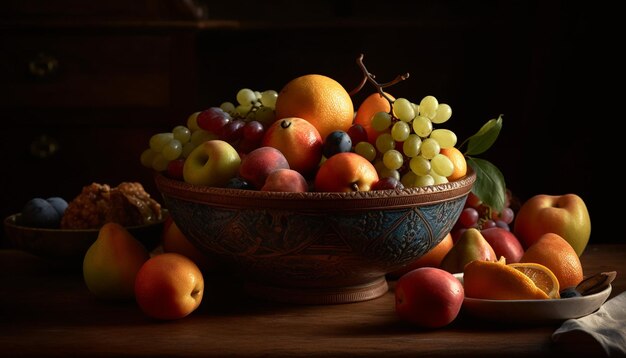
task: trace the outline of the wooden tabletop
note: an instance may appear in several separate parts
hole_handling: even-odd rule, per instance
[[[262,301],[245,295],[237,282],[223,276],[205,276],[207,284],[202,305],[189,316],[180,320],[161,322],[145,317],[134,302],[116,303],[98,301],[87,291],[80,269],[69,269],[20,251],[0,249],[0,356],[61,356],[65,357],[136,356],[194,357],[199,356],[414,356],[504,356],[511,357],[554,356],[566,349],[551,342],[551,334],[560,326],[560,322],[528,325],[504,324],[479,321],[462,314],[446,328],[431,330],[421,329],[403,323],[396,318],[394,310],[394,281],[390,281],[390,291],[382,297],[364,302],[335,305],[290,305]],[[618,271],[610,298],[626,290],[626,245],[598,244],[589,246],[581,258],[586,274],[604,271]]]

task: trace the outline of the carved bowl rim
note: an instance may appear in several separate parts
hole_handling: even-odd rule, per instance
[[[393,209],[431,205],[455,199],[469,193],[476,179],[476,172],[468,166],[468,173],[460,179],[446,183],[422,187],[414,187],[395,190],[375,190],[359,192],[268,192],[264,191],[214,187],[190,184],[179,180],[169,178],[159,173],[155,173],[155,181],[157,188],[162,195],[181,200],[219,207],[231,208],[270,209],[308,211],[331,210],[360,210]]]

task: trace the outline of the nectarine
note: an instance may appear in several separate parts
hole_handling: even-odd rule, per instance
[[[190,259],[185,256],[174,253],[164,253],[152,257],[142,265],[136,276],[134,289],[136,301],[143,312],[150,317],[165,320],[179,319],[187,316],[199,307],[204,293],[204,278],[198,266]]]

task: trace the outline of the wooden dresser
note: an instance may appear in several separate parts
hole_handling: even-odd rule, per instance
[[[151,172],[140,165],[139,155],[147,146],[151,135],[185,122],[188,115],[197,108],[197,76],[196,35],[205,14],[203,8],[184,1],[107,1],[87,2],[67,0],[51,2],[37,0],[9,1],[0,16],[0,119],[0,152],[4,153],[0,181],[1,214],[2,218],[20,210],[26,201],[33,197],[61,196],[68,201],[80,193],[82,186],[95,182],[116,185],[123,181],[141,181],[151,194],[156,195]],[[228,26],[228,22],[204,22],[202,26]]]

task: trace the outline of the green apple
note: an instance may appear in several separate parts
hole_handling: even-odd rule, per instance
[[[136,275],[140,268],[150,257],[146,247],[133,237],[124,226],[110,221],[101,227],[97,238],[87,251],[83,260],[83,277],[88,289],[98,298],[108,300],[128,300],[134,298],[134,286]]]
[[[191,184],[218,187],[224,187],[230,179],[237,175],[238,170],[241,163],[241,159],[237,151],[232,145],[225,141],[216,139],[206,141],[194,149],[189,155],[185,161],[183,169],[183,175],[184,181]]]
[[[540,194],[532,197],[522,204],[516,216],[513,231],[526,250],[545,233],[554,233],[564,238],[574,249],[579,257],[583,252],[590,238],[591,228],[590,216],[586,205],[582,198],[576,194],[550,195]]]

